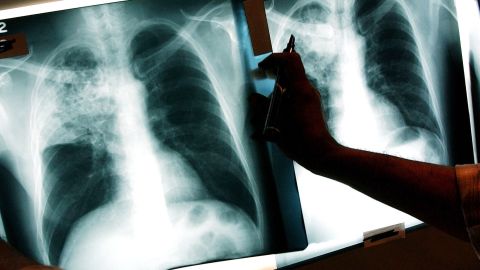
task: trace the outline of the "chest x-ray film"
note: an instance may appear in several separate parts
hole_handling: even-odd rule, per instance
[[[293,170],[293,164],[270,157],[264,144],[250,139],[251,130],[247,116],[246,70],[239,45],[233,9],[230,1],[166,1],[147,0],[124,2],[7,20],[2,23],[11,35],[22,33],[26,35],[30,53],[25,56],[0,60],[0,106],[1,158],[0,207],[8,241],[26,254],[44,263],[58,265],[66,269],[165,269],[213,261],[298,250],[306,248],[306,239]],[[287,179],[279,187],[273,175],[280,170]],[[279,198],[285,200],[282,189],[290,192],[285,209],[279,206]],[[282,168],[272,169],[272,164],[280,164]]]
[[[267,16],[274,51],[281,52],[286,45],[291,33],[296,37],[296,51],[301,55],[309,79],[321,94],[329,129],[338,142],[350,147],[399,156],[411,159],[449,165],[473,162],[473,151],[455,5],[453,0],[430,0],[426,1],[404,0],[302,0],[296,1],[274,0],[266,1]],[[321,255],[362,242],[363,232],[401,223],[409,227],[420,224],[419,220],[377,202],[335,181],[314,175],[299,166],[296,170],[301,201],[309,243],[307,250],[294,254],[284,254],[277,257],[279,267]],[[274,85],[264,81],[256,81],[257,90],[264,93],[271,91]],[[256,58],[250,55],[252,69],[262,57]]]

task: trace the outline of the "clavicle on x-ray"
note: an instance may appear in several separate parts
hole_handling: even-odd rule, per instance
[[[9,29],[27,33],[31,53],[25,57],[0,60],[0,85],[2,153],[2,168],[9,173],[2,174],[2,213],[8,240],[43,263],[59,265],[67,269],[163,269],[211,261],[296,250],[305,247],[286,244],[280,212],[276,203],[277,197],[264,145],[250,139],[251,132],[246,118],[247,100],[245,72],[242,63],[232,8],[229,1],[159,1],[131,1],[7,21]],[[10,210],[12,202],[21,202],[21,213]],[[301,218],[296,221],[304,231]]]

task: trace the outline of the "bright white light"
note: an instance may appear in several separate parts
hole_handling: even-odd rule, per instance
[[[186,270],[225,270],[223,269],[240,270],[248,269],[255,270],[272,270],[277,268],[275,257],[274,255],[267,255],[269,256],[254,257],[228,261],[200,265],[196,266],[181,268],[179,269]]]
[[[101,4],[127,1],[125,0],[69,0],[63,0],[61,1],[55,1],[15,8],[4,10],[0,10],[0,20],[2,20],[19,17],[50,12],[71,9],[89,6]]]
[[[337,104],[341,111],[340,115],[335,124],[335,134],[340,143],[356,148],[368,149],[372,151],[383,151],[385,144],[385,130],[388,130],[393,125],[388,126],[389,121],[384,121],[385,115],[392,116],[388,114],[389,109],[388,104],[384,104],[379,100],[375,99],[373,95],[369,92],[362,72],[363,68],[362,56],[364,45],[361,39],[357,38],[352,29],[346,29],[342,36],[343,42],[339,42],[342,46],[339,50],[340,59],[339,63],[340,69],[340,74],[339,76],[341,93],[337,100],[332,102]],[[357,48],[356,50],[351,48]]]
[[[469,70],[471,65],[477,69],[473,71],[480,75],[480,33],[477,28],[480,24],[480,15],[477,1],[473,0],[468,1],[466,0],[455,0],[455,4],[457,9],[459,30],[461,44],[463,65],[466,85],[466,90],[470,119],[470,127],[472,135],[474,162],[477,163],[478,161],[476,140],[475,139],[477,135],[474,123],[475,119],[474,118],[472,94],[472,83]],[[474,63],[469,63],[473,59]],[[469,57],[473,56],[471,60]]]

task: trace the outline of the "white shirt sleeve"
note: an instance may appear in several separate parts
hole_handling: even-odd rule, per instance
[[[455,167],[456,171],[457,183],[464,217],[471,243],[474,248],[477,255],[480,259],[480,165],[458,165]]]

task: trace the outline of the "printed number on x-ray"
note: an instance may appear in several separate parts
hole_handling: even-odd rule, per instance
[[[7,24],[4,22],[0,22],[0,34],[2,33],[6,33],[8,32],[7,28],[6,30]]]

